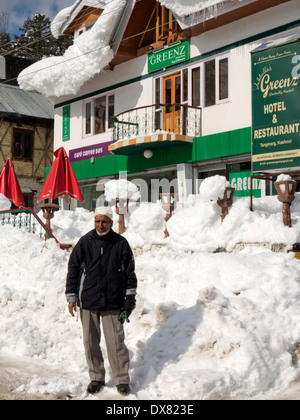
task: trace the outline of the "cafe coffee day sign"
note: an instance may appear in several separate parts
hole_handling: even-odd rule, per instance
[[[278,172],[282,170],[300,168],[300,64],[300,41],[261,51],[253,52],[252,57],[252,172]]]
[[[175,43],[158,50],[148,55],[148,73],[155,71],[180,63],[189,59],[190,54],[189,49],[189,39],[181,42]]]

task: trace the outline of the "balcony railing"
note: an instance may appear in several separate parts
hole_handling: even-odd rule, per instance
[[[158,132],[168,132],[193,137],[197,137],[201,136],[202,126],[202,112],[201,108],[179,104],[155,104],[125,111],[113,117],[113,142],[120,140],[154,134]]]

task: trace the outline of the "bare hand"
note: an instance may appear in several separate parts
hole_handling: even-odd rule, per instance
[[[74,311],[77,312],[76,305],[76,303],[69,303],[68,307],[69,311],[69,312],[73,318],[75,316]]]

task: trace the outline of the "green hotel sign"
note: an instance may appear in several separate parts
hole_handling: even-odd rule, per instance
[[[180,42],[163,47],[163,48],[153,52],[148,55],[148,73],[152,72],[177,64],[190,59],[189,39],[184,41]]]
[[[253,172],[274,171],[286,170],[292,168],[300,167],[300,68],[299,64],[300,60],[300,42],[299,41],[260,51],[259,47],[252,55],[252,166]]]

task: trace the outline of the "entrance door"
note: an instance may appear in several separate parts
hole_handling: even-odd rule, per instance
[[[164,78],[164,104],[168,104],[164,108],[164,130],[180,134],[181,130],[181,109],[180,105],[172,105],[181,103],[181,74],[179,73]]]

